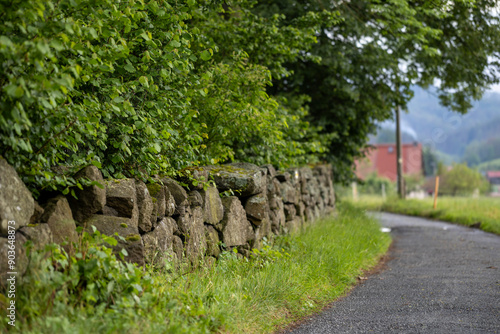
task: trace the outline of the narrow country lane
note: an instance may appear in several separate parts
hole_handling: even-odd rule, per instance
[[[500,333],[500,237],[475,229],[417,218],[385,213],[375,215],[380,219],[382,226],[390,228],[394,243],[386,269],[380,273],[371,277],[352,291],[348,296],[333,304],[331,308],[309,319],[289,334],[318,333]]]

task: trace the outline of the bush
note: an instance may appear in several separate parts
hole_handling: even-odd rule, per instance
[[[74,256],[70,256],[63,248],[55,244],[47,245],[43,251],[32,252],[29,256],[30,260],[27,271],[20,283],[16,300],[18,320],[29,323],[35,318],[46,314],[57,313],[67,308],[75,308],[86,307],[90,315],[98,313],[110,308],[130,307],[139,301],[144,292],[143,286],[148,285],[148,278],[143,275],[142,270],[135,265],[118,260],[109,248],[104,245],[117,246],[116,239],[101,234],[96,230],[91,236],[84,232],[78,249]],[[126,256],[126,251],[122,250],[121,257]]]
[[[3,23],[0,27],[0,109],[0,150],[34,191],[49,187],[69,192],[69,187],[77,185],[71,174],[85,165],[93,164],[102,169],[105,177],[136,177],[144,179],[155,174],[175,174],[177,170],[193,165],[218,163],[236,159],[259,163],[272,162],[282,165],[299,162],[314,162],[314,155],[325,148],[303,119],[308,113],[303,107],[269,97],[266,92],[273,76],[287,75],[284,63],[304,56],[298,51],[308,47],[315,41],[313,25],[315,20],[298,28],[293,25],[282,25],[280,15],[271,20],[260,18],[251,12],[253,1],[242,1],[227,8],[217,2],[188,0],[171,2],[166,0],[149,1],[71,0],[52,1],[30,0],[14,2],[10,5],[0,4]]]
[[[460,164],[454,164],[450,170],[445,170],[444,168],[440,168],[440,174],[439,172],[440,179],[439,194],[456,196],[459,195],[466,195],[470,196],[476,189],[483,193],[489,191],[489,182],[477,171],[468,167],[465,163]]]
[[[395,184],[390,181],[390,179],[384,177],[380,177],[375,173],[370,175],[359,185],[358,190],[360,194],[366,194],[381,195],[382,191],[382,187],[384,187],[387,195],[391,195],[395,193]]]
[[[204,332],[213,332],[221,326],[222,319],[218,313],[207,318],[205,307],[196,295],[163,286],[166,276],[141,268],[134,264],[123,262],[124,251],[118,255],[121,259],[116,258],[109,246],[115,246],[118,242],[112,237],[102,235],[97,230],[92,234],[84,233],[74,256],[70,256],[58,244],[47,245],[44,250],[29,253],[30,264],[26,273],[18,283],[16,294],[16,328],[23,333],[53,333],[98,332],[177,332],[181,333]],[[0,293],[0,305],[5,311],[7,298]],[[7,324],[8,318],[2,317],[0,328],[10,328]]]

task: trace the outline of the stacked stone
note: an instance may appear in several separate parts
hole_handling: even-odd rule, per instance
[[[57,196],[46,201],[42,207],[33,199],[32,195],[13,168],[0,156],[0,280],[4,281],[7,272],[16,272],[20,275],[24,274],[28,262],[24,245],[28,239],[32,241],[34,250],[40,250],[47,244],[54,242],[61,244],[65,243],[65,251],[71,251],[72,243],[78,240],[75,222],[67,199],[63,196]],[[10,249],[16,253],[13,259],[16,263],[11,267],[9,261]]]
[[[49,242],[65,243],[66,251],[71,252],[72,243],[77,241],[76,225],[82,226],[89,232],[93,226],[104,235],[118,235],[118,245],[113,248],[117,252],[125,248],[128,254],[125,260],[143,265],[150,262],[160,266],[167,261],[188,261],[194,264],[204,261],[212,263],[222,250],[236,248],[241,255],[248,256],[251,248],[259,248],[264,237],[296,231],[307,222],[311,222],[334,209],[335,203],[331,169],[328,165],[311,168],[290,169],[277,172],[271,164],[260,167],[246,163],[236,163],[219,166],[209,166],[197,169],[193,176],[199,180],[212,180],[211,186],[203,188],[203,182],[196,182],[187,189],[171,178],[158,178],[155,183],[148,184],[132,179],[104,180],[100,171],[94,166],[86,167],[76,174],[75,178],[86,178],[99,184],[75,190],[78,200],[71,196],[65,197],[60,195],[38,204],[12,168],[0,157],[0,213],[1,227],[0,250],[3,254],[0,263],[0,273],[7,272],[8,221],[15,220],[19,271],[23,272],[26,261],[21,244],[30,239],[37,250]]]

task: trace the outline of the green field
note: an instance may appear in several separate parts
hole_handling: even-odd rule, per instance
[[[480,223],[480,228],[485,231],[500,234],[500,198],[484,197],[477,198],[465,197],[439,197],[437,203],[437,208],[433,210],[433,199],[429,198],[422,200],[411,199],[405,201],[395,198],[390,198],[385,201],[380,197],[376,196],[362,196],[355,202],[347,200],[362,209],[375,211],[379,210],[384,211],[441,220],[470,226]]]
[[[32,269],[25,277],[25,283],[18,286],[16,331],[24,333],[188,333],[263,333],[272,332],[319,310],[348,291],[357,281],[358,276],[377,263],[380,256],[386,252],[391,241],[389,235],[380,232],[380,227],[375,219],[367,217],[362,211],[344,203],[339,206],[337,217],[323,220],[309,227],[301,234],[283,237],[254,254],[250,259],[238,259],[234,252],[224,253],[216,266],[204,266],[194,271],[189,268],[155,271],[150,268],[144,272],[134,266],[121,264],[102,248],[90,246],[68,265],[66,259],[55,251],[50,257],[38,255],[33,261]],[[7,326],[4,316],[0,326]]]

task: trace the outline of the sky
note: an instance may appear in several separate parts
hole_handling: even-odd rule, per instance
[[[499,84],[492,86],[489,91],[493,92],[500,93],[500,84]]]

